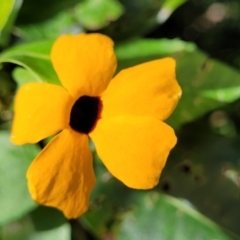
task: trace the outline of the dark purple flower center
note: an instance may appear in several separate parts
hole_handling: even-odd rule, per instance
[[[81,96],[74,104],[71,110],[70,117],[70,123],[71,128],[78,132],[88,134],[92,130],[96,123],[97,119],[98,119],[101,108],[101,101],[99,97]]]

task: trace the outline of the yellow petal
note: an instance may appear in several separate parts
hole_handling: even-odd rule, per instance
[[[139,189],[148,189],[153,187],[158,183],[160,175],[170,151],[176,143],[176,138],[173,129],[164,123],[152,117],[142,117],[121,116],[113,118],[101,119],[100,118],[94,131],[89,134],[95,144],[98,155],[111,173],[129,187]]]
[[[70,112],[73,101],[69,93],[63,88],[59,86],[45,83],[30,83],[22,86],[19,90],[17,94],[15,99],[14,112],[14,117],[11,135],[11,141],[16,144],[33,143],[52,135],[61,130],[68,125],[69,121]]]
[[[70,35],[63,35],[57,39],[52,48],[51,57],[55,71],[56,71],[63,86],[75,97],[82,95],[96,96],[100,94],[107,86],[112,77],[116,67],[116,60],[113,48],[113,43],[111,39],[106,36],[99,34],[81,34],[76,36]]]
[[[92,156],[88,146],[88,139],[87,135],[83,135],[75,132],[69,129],[65,129],[50,142],[31,164],[27,173],[28,183],[29,189],[33,199],[40,204],[58,208],[64,213],[67,218],[77,218],[88,209],[89,201],[89,195],[95,184],[95,177],[92,164]]]
[[[152,116],[162,120],[166,119],[174,109],[181,95],[181,90],[175,78],[175,61],[171,58],[166,58],[164,59],[156,60],[141,64],[121,71],[110,83],[106,91],[102,93],[103,108],[102,117],[109,117],[123,115]]]

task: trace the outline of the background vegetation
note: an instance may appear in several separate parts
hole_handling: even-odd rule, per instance
[[[214,239],[221,240],[240,239],[240,174],[240,56],[240,1],[233,0],[92,0],[0,0],[0,117],[0,240],[92,240],[97,239],[110,240],[114,239],[123,240],[201,240]],[[118,70],[146,61],[172,55],[177,61],[177,77],[183,90],[183,96],[177,108],[167,122],[175,128],[178,139],[178,144],[171,153],[158,185],[155,189],[147,191],[138,191],[129,189],[110,175],[95,154],[95,169],[98,181],[91,198],[90,210],[77,220],[66,220],[60,212],[54,209],[36,205],[30,198],[26,185],[25,172],[31,161],[40,150],[40,145],[28,145],[17,147],[8,142],[11,125],[13,97],[18,87],[27,82],[36,80],[57,83],[57,78],[49,59],[49,53],[54,39],[62,33],[77,33],[82,32],[102,32],[114,39],[116,52],[118,59]]]

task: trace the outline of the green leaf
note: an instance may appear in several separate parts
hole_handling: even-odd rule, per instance
[[[178,7],[187,1],[185,0],[165,0],[163,4],[162,8],[166,8],[172,11],[172,12]]]
[[[70,226],[65,218],[61,212],[56,209],[47,207],[40,206],[37,208],[28,215],[21,219],[10,223],[0,228],[0,236],[1,240],[51,240],[55,239],[60,240],[71,240],[70,233]]]
[[[157,40],[153,39],[138,39],[134,40],[130,40],[121,44],[116,45],[115,51],[118,59],[119,70],[129,66],[134,65],[158,58],[177,53],[185,52],[189,52],[195,51],[195,45],[181,41],[182,40],[176,39],[172,40],[166,39]]]
[[[41,231],[45,231],[47,230],[56,228],[67,222],[65,217],[64,217],[63,213],[58,210],[54,208],[42,206],[39,206],[39,207],[30,213],[31,218],[36,230]],[[43,220],[44,218],[44,222]]]
[[[162,39],[160,40],[146,39],[144,40],[136,40],[116,46],[116,51],[118,58],[118,70],[148,61],[163,57],[170,56],[176,59],[177,67],[177,78],[183,91],[182,97],[177,107],[171,116],[167,121],[173,126],[177,128],[184,123],[189,122],[204,114],[209,111],[220,107],[232,100],[235,100],[238,96],[235,90],[235,96],[222,98],[222,99],[210,97],[209,92],[213,97],[213,92],[219,92],[226,88],[229,90],[239,86],[240,84],[240,75],[238,71],[222,63],[212,59],[210,59],[203,53],[198,50],[193,44],[185,43],[179,40],[170,40]]]
[[[52,41],[43,41],[41,42],[32,43],[26,44],[18,45],[3,52],[0,56],[0,63],[9,62],[14,63],[23,67],[30,71],[33,76],[33,81],[42,81],[51,83],[56,84],[60,84],[60,83],[51,63],[50,56],[51,47],[53,43]]]
[[[239,154],[239,137],[233,143],[232,138],[226,138],[224,142],[222,136],[216,135],[214,140],[213,134],[209,135],[198,125],[182,132],[182,137],[178,136],[178,144],[172,151],[169,159],[162,173],[159,185],[155,187],[157,191],[163,191],[178,197],[191,201],[198,210],[210,219],[225,227],[229,230],[239,234],[239,226],[238,222],[240,210],[238,194],[238,175],[239,171],[234,173],[222,170],[229,166],[234,167],[239,165],[237,161]],[[91,203],[89,211],[84,214],[81,218],[84,224],[97,236],[114,235],[114,230],[122,228],[121,224],[125,219],[125,213],[136,216],[136,211],[142,212],[136,218],[142,221],[141,230],[137,229],[139,221],[133,221],[133,232],[137,233],[140,231],[139,235],[136,234],[136,240],[142,232],[150,228],[153,232],[161,231],[161,227],[166,229],[170,226],[172,233],[175,228],[171,228],[171,224],[163,219],[175,218],[177,212],[181,217],[181,212],[175,209],[174,211],[164,210],[167,213],[161,218],[162,212],[158,214],[165,205],[161,203],[159,199],[161,195],[153,198],[158,200],[153,202],[151,212],[148,213],[143,204],[141,199],[151,198],[157,194],[150,191],[141,191],[128,188],[110,174],[102,164],[96,155],[95,157],[95,171],[98,179],[97,184],[91,195]],[[201,217],[195,219],[191,219],[192,216],[187,216],[195,226],[201,224],[199,228],[199,237],[202,231],[211,233],[214,229],[218,232],[222,232],[217,226],[200,214],[196,213]],[[231,235],[232,239],[240,239],[230,231],[226,232]],[[204,122],[205,129],[209,131],[208,122]],[[171,237],[155,238],[148,238],[151,239],[172,239]],[[217,239],[219,238],[202,237],[198,239]],[[192,225],[190,223],[184,227],[191,229]],[[225,178],[225,172],[227,172],[230,179]],[[186,238],[182,239],[197,239],[199,238]],[[197,222],[203,219],[203,223]],[[214,141],[218,137],[218,142]],[[149,239],[143,237],[139,239]],[[153,228],[149,227],[151,223]],[[132,239],[131,237],[125,239]]]
[[[240,98],[240,87],[237,86],[235,87],[226,88],[214,90],[207,90],[202,92],[201,95],[204,97],[219,101],[220,102],[229,103],[234,101]]]
[[[86,0],[74,7],[75,18],[85,27],[85,28],[93,30],[99,29],[107,25],[111,22],[116,20],[122,15],[123,11],[123,6],[117,1],[119,0],[101,0],[97,1],[93,0]]]
[[[34,224],[33,223],[29,217],[26,217],[18,221],[15,221],[1,228],[0,229],[0,236],[1,240],[56,240],[70,240],[71,238],[71,231],[70,227],[68,223],[65,223],[55,228],[40,231],[34,228]],[[41,221],[45,221],[47,219],[42,218]]]
[[[238,220],[240,216],[239,194],[239,178],[240,166],[238,161],[240,154],[240,137],[236,133],[231,135],[231,130],[236,131],[233,120],[229,117],[234,113],[230,110],[229,115],[224,110],[218,110],[210,114],[184,126],[177,132],[178,143],[171,152],[166,165],[161,175],[160,183],[157,188],[167,193],[179,198],[187,199],[203,214],[222,226],[240,236],[239,224]],[[238,112],[239,101],[232,106],[237,116]],[[229,125],[233,125],[229,132]],[[212,131],[218,127],[219,131]]]
[[[66,224],[60,226],[60,227],[46,231],[40,232],[35,233],[30,239],[31,240],[51,240],[55,239],[60,240],[71,240],[71,231],[70,227],[68,223],[64,223]]]
[[[0,3],[0,34],[2,30],[6,23],[11,12],[15,2],[15,0],[1,0]]]
[[[34,233],[29,240],[51,240],[55,239],[60,240],[71,240],[71,231],[70,227],[68,223],[64,223],[66,224],[60,226],[60,227],[46,231]]]
[[[9,142],[9,134],[4,131],[0,131],[0,144],[1,148],[0,163],[0,207],[1,211],[0,218],[0,225],[22,216],[27,212],[35,207],[35,203],[31,199],[27,187],[27,183],[25,175],[28,167],[39,151],[38,147],[34,145],[15,146]]]
[[[22,0],[13,0],[15,1],[9,0],[2,0],[0,3],[3,2],[8,2],[9,5],[12,1],[13,2],[13,6],[12,4],[11,10],[3,28],[1,29],[0,27],[0,32],[1,36],[0,41],[0,46],[3,48],[9,45],[10,38],[10,34],[12,33],[14,23],[17,16],[20,8],[21,8]],[[0,17],[2,16],[1,13],[1,5],[0,8]]]
[[[230,102],[229,97],[212,99],[207,96],[206,93],[218,91],[227,88],[234,88],[240,86],[240,73],[236,70],[222,63],[212,59],[210,59],[204,54],[196,50],[195,51],[182,53],[175,57],[177,61],[177,77],[182,88],[183,92],[182,97],[176,109],[168,120],[169,123],[176,128],[185,122],[189,122],[197,118],[210,111],[225,105],[225,104]],[[237,100],[233,96],[230,100]]]
[[[16,67],[13,72],[12,74],[14,79],[17,83],[18,87],[22,86],[24,84],[29,83],[34,81],[34,75],[29,71],[21,67]]]
[[[148,33],[157,26],[157,15],[162,4],[162,1],[156,0],[146,0],[142,1],[136,0],[121,0],[120,2],[124,7],[124,11],[118,20],[113,22],[106,27],[101,30],[101,32],[107,35],[112,37],[115,41],[118,40],[124,41],[127,39],[138,36],[142,36]]]
[[[225,234],[218,226],[185,203],[169,196],[164,195],[153,192],[147,194],[143,192],[139,192],[136,196],[136,200],[131,210],[121,216],[121,222],[117,229],[116,238],[119,240],[138,240],[149,239],[153,240],[164,239],[178,240],[195,239],[209,239],[228,240],[232,239]]]
[[[177,8],[181,5],[187,1],[185,0],[165,0],[158,14],[157,18],[159,23],[162,23],[166,21],[169,17],[176,9]]]
[[[65,11],[60,13],[55,16],[51,17],[51,19],[38,23],[30,23],[26,25],[18,25],[17,28],[18,35],[22,38],[27,40],[30,41],[36,41],[50,39],[54,39],[58,37],[60,35],[64,33],[69,33],[73,34],[82,31],[81,27],[74,21],[74,16],[73,11]]]

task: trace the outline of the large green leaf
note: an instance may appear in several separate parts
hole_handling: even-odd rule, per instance
[[[9,142],[9,134],[4,131],[0,131],[0,144],[1,148],[0,157],[0,207],[1,211],[0,218],[0,225],[22,216],[27,212],[35,207],[35,203],[31,199],[27,187],[27,183],[25,175],[28,167],[39,151],[38,147],[34,145],[15,146]]]
[[[1,230],[2,232],[0,236],[1,236],[1,240],[51,240],[55,239],[60,240],[70,240],[70,227],[67,223],[57,228],[45,231],[41,231],[39,232],[34,230],[32,226],[31,227],[31,222],[27,221],[28,220],[24,220],[22,221],[18,221],[14,222],[10,225],[6,226]]]
[[[33,81],[45,81],[50,83],[59,84],[58,78],[53,68],[50,58],[50,53],[51,47],[53,43],[52,41],[44,41],[40,42],[18,45],[5,51],[0,55],[0,62],[4,63],[5,62],[9,62],[17,64],[29,70],[32,74]]]
[[[136,196],[136,200],[131,210],[121,216],[122,221],[118,227],[116,237],[119,240],[144,240],[146,239],[157,240],[161,239],[181,240],[191,239],[198,240],[210,239],[227,240],[233,239],[228,236],[215,224],[192,208],[187,204],[174,198],[154,192],[148,194],[139,192]]]
[[[11,12],[15,2],[15,0],[1,0],[0,3],[0,34],[1,32],[1,31],[5,25]]]
[[[38,229],[35,224],[31,217],[27,216],[20,220],[10,223],[0,228],[0,236],[1,240],[56,240],[71,240],[70,225],[65,221],[59,225],[58,225],[53,228],[52,227],[47,229]],[[47,216],[39,218],[39,222],[46,222],[53,221],[54,223],[55,219],[50,215]]]
[[[90,209],[82,218],[85,224],[98,236],[104,236],[111,232],[118,239],[165,239],[214,239],[236,239],[230,238],[214,223],[184,203],[176,199],[150,191],[137,191],[126,187],[118,181],[110,176],[108,172],[104,170],[103,166],[97,164],[95,169],[97,170],[98,182],[92,196],[93,201]]]
[[[239,163],[240,149],[240,137],[236,133],[235,125],[226,112],[218,110],[213,112],[210,116],[206,115],[198,120],[183,126],[178,132],[178,143],[172,151],[165,167],[162,173],[158,188],[165,192],[179,198],[187,199],[197,207],[200,212],[222,226],[240,235],[239,222],[240,216],[239,193],[239,177],[240,167]],[[238,115],[239,100],[231,106]]]
[[[228,89],[228,97],[230,95],[229,91],[234,89],[240,85],[240,75],[238,71],[222,63],[212,59],[210,59],[191,44],[186,44],[178,40],[167,40],[163,39],[159,40],[138,40],[117,46],[116,51],[119,61],[119,70],[147,61],[163,57],[170,56],[176,59],[177,65],[177,78],[183,90],[183,95],[177,107],[168,121],[171,125],[177,128],[182,124],[193,120],[209,111],[229,103],[229,97],[214,98],[213,93],[224,89]],[[235,100],[240,96],[237,91],[234,91],[234,95],[231,100]]]

